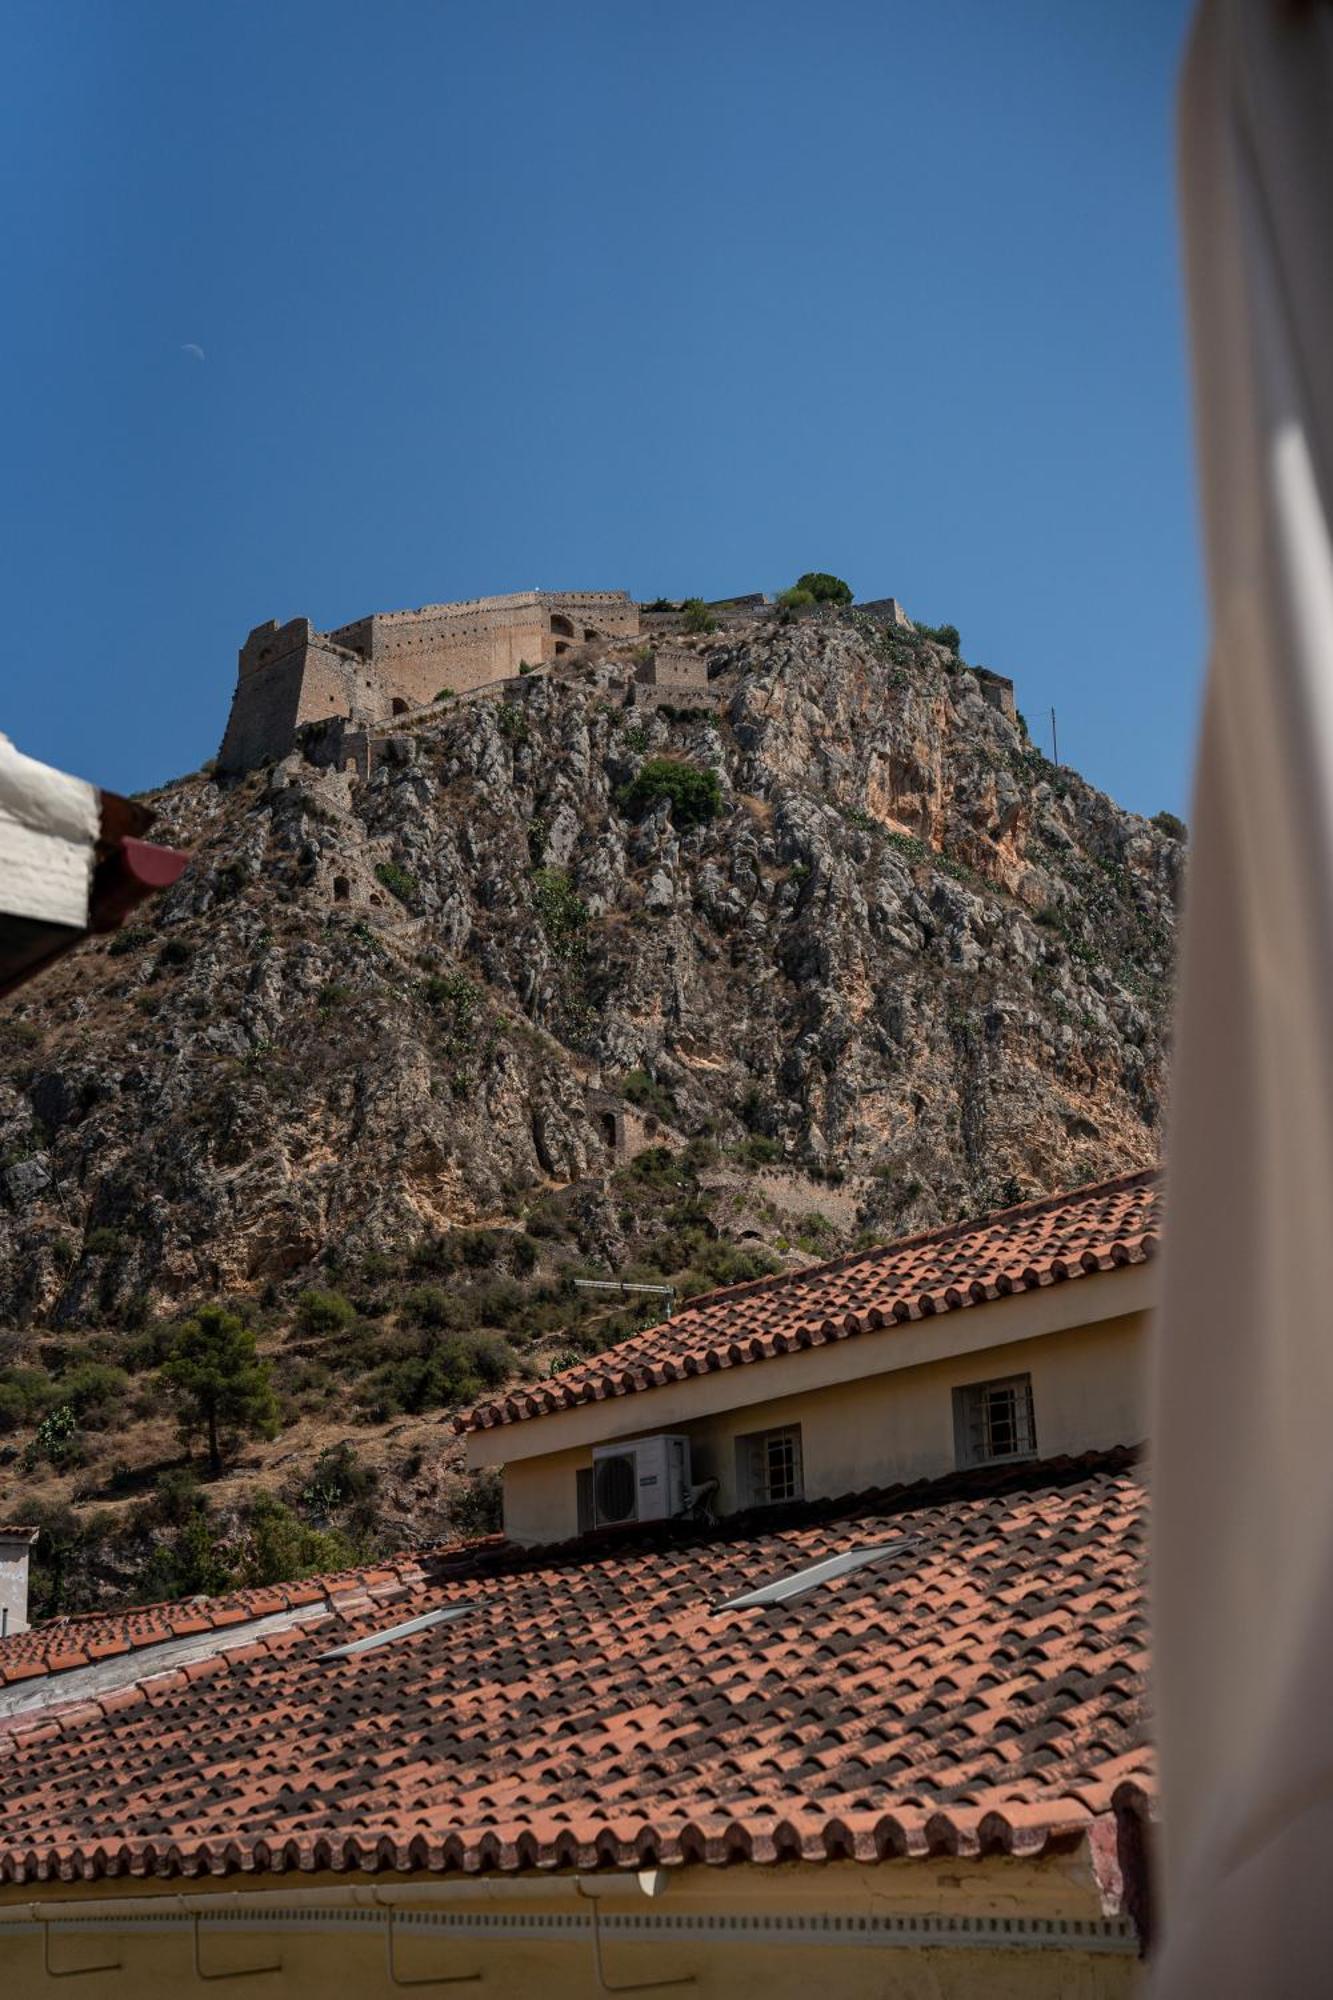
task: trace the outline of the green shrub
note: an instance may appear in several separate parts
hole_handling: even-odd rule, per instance
[[[950,623],[932,626],[916,621],[916,634],[921,638],[936,643],[957,655],[961,652],[961,642],[958,628]]]
[[[167,939],[158,954],[157,961],[158,966],[179,968],[189,964],[194,956],[194,948],[185,938],[174,936]]]
[[[797,581],[794,591],[807,593],[811,601],[819,603],[852,604],[853,592],[846,582],[830,573],[818,572],[809,572],[802,575]]]
[[[114,933],[108,947],[108,955],[114,956],[124,955],[140,949],[150,941],[152,933],[144,928],[128,926],[122,928]]]
[[[676,1187],[684,1185],[692,1175],[689,1168],[672,1149],[662,1146],[654,1146],[645,1149],[634,1158],[631,1171],[635,1178],[653,1184]]]
[[[461,1539],[472,1539],[498,1533],[503,1526],[503,1482],[498,1468],[488,1468],[471,1474],[466,1485],[452,1498],[450,1505],[450,1523]]]
[[[186,1467],[170,1467],[159,1477],[150,1510],[155,1519],[167,1525],[183,1525],[204,1504],[196,1475]]]
[[[176,1328],[166,1320],[144,1325],[131,1340],[119,1349],[122,1365],[132,1374],[159,1367],[168,1356],[174,1343]]]
[[[322,1451],[300,1496],[302,1504],[316,1516],[317,1522],[326,1524],[335,1513],[345,1512],[350,1515],[353,1525],[365,1531],[372,1531],[375,1525],[374,1498],[380,1478],[376,1469],[364,1464],[348,1441],[342,1440]]]
[[[437,703],[453,699],[455,695],[455,691],[450,687],[442,687],[433,699]]]
[[[430,1408],[469,1402],[508,1380],[517,1365],[512,1347],[498,1335],[472,1331],[447,1332],[419,1353],[389,1361],[376,1370],[362,1393],[371,1417],[381,1422],[401,1411],[416,1415]]]
[[[737,1156],[744,1164],[759,1166],[777,1163],[783,1158],[783,1148],[777,1140],[762,1134],[751,1134],[737,1150]]]
[[[793,587],[779,594],[777,601],[780,610],[786,613],[795,613],[812,607],[816,601],[811,591],[798,587]]]
[[[674,611],[679,608],[678,603],[660,596],[650,603],[640,608],[649,612],[665,613]]]
[[[74,1410],[69,1404],[61,1402],[47,1412],[38,1425],[27,1455],[32,1462],[44,1459],[56,1466],[73,1456],[77,1448],[78,1424]]]
[[[214,871],[213,888],[215,898],[219,900],[229,900],[239,895],[250,879],[249,871],[244,863],[234,860],[221,865]]]
[[[423,1286],[415,1289],[404,1298],[401,1308],[401,1316],[404,1323],[432,1330],[455,1330],[469,1322],[460,1311],[458,1296],[438,1286]]]
[[[1155,828],[1169,838],[1182,843],[1187,840],[1187,826],[1177,815],[1165,810],[1154,815],[1151,823]]]
[[[129,1387],[129,1377],[123,1368],[96,1361],[85,1361],[67,1371],[59,1380],[59,1389],[64,1401],[73,1411],[81,1427],[92,1429],[106,1429],[114,1419]]]
[[[684,630],[691,633],[706,634],[717,630],[717,620],[707,605],[701,598],[687,598],[682,606]]]
[[[143,1581],[143,1592],[151,1601],[199,1595],[214,1595],[231,1588],[236,1581],[205,1503],[196,1492],[182,1487],[172,1513],[179,1504],[179,1514],[174,1519],[174,1532],[165,1537],[157,1537]]]
[[[510,1238],[509,1251],[510,1261],[513,1269],[521,1275],[529,1275],[536,1267],[539,1256],[539,1247],[532,1235],[525,1232],[515,1234]]]
[[[491,1231],[467,1230],[455,1232],[455,1242],[458,1254],[464,1264],[473,1269],[485,1269],[496,1262],[501,1245],[499,1236]]]
[[[415,909],[419,903],[420,887],[416,877],[409,871],[391,860],[377,865],[375,869],[376,879],[398,900],[410,909]]]
[[[311,1527],[274,1495],[261,1491],[255,1494],[248,1507],[241,1567],[242,1580],[250,1587],[296,1580],[316,1573],[344,1569],[355,1563],[359,1554],[353,1542],[336,1531]]]
[[[297,1301],[295,1320],[298,1329],[305,1334],[319,1334],[337,1332],[350,1325],[356,1316],[353,1306],[342,1294],[311,1289],[302,1292]]]
[[[533,665],[524,659],[520,659],[518,667],[518,672],[521,677],[525,677],[531,675],[535,670]]]
[[[476,1012],[481,996],[481,989],[462,972],[447,974],[432,974],[423,980],[421,986],[422,998],[432,1007],[449,1011],[453,1016],[456,1027],[465,1027],[470,1024]]]
[[[0,1377],[0,1432],[11,1431],[39,1421],[61,1398],[61,1392],[46,1370],[32,1366],[18,1365],[5,1370]]]
[[[631,783],[622,789],[618,801],[625,812],[634,818],[643,817],[661,798],[670,801],[672,822],[681,830],[713,820],[721,809],[722,796],[717,774],[711,769],[703,769],[677,759],[662,757],[646,761]]]
[[[580,955],[583,943],[582,934],[588,919],[587,906],[577,894],[567,873],[554,867],[534,870],[532,878],[534,899],[538,918],[552,951],[557,957],[571,959]]]
[[[103,1226],[91,1230],[85,1240],[85,1251],[90,1255],[102,1257],[115,1257],[123,1254],[127,1247],[125,1235],[120,1231],[113,1228]]]
[[[501,703],[496,712],[497,726],[501,734],[512,747],[517,748],[529,740],[530,732],[527,719],[520,708],[508,703]]]
[[[645,1069],[634,1069],[627,1074],[621,1084],[622,1094],[629,1103],[668,1122],[675,1116],[676,1106],[672,1094]]]
[[[893,830],[887,830],[883,836],[887,844],[906,859],[913,862],[918,862],[926,858],[928,850],[924,842],[913,836]]]
[[[407,1260],[409,1270],[413,1272],[427,1272],[435,1274],[448,1274],[457,1268],[458,1258],[452,1237],[437,1234],[422,1238],[410,1248]]]

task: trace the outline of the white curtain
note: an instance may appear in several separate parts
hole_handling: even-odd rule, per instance
[[[0,735],[0,914],[77,929],[85,928],[89,919],[89,893],[100,815],[98,792],[88,783],[68,776],[17,751],[7,737]]]
[[[1200,482],[1211,622],[1211,655],[1194,804],[1168,1152],[1169,1190],[1153,1435],[1156,1703],[1162,1766],[1164,1932],[1153,1990],[1174,2000],[1333,1993],[1333,547],[1333,8],[1316,0],[1205,0],[1194,26],[1181,92],[1181,176]]]

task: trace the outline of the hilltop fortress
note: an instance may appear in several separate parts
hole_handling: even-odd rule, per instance
[[[624,591],[551,593],[531,591],[368,616],[324,634],[313,629],[309,619],[297,618],[279,627],[274,620],[252,630],[240,651],[237,685],[217,765],[223,772],[239,772],[290,750],[301,727],[338,718],[371,725],[429,705],[443,693],[460,694],[515,677],[523,670],[554,660],[580,642],[603,637],[636,637],[640,631],[639,608]]]
[[[257,626],[240,649],[237,684],[217,764],[220,772],[237,775],[292,751],[299,739],[308,756],[368,771],[371,736],[395,717],[425,710],[439,700],[502,688],[520,675],[548,668],[589,643],[652,640],[634,656],[638,700],[708,706],[710,698],[706,658],[693,645],[678,643],[687,622],[682,609],[640,606],[624,591],[554,592],[530,591],[366,616],[328,632],[316,631],[305,617]],[[771,599],[757,593],[712,604],[707,609],[720,629],[749,625],[778,615]],[[1013,715],[1012,683],[976,668],[987,698]],[[911,629],[898,600],[884,598],[857,607],[863,614]]]

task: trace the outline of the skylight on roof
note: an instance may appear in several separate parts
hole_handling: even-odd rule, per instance
[[[903,1553],[917,1545],[917,1537],[907,1537],[885,1544],[850,1550],[808,1566],[788,1576],[728,1600],[714,1607],[715,1613],[788,1602],[805,1595],[822,1584],[872,1563]]]
[[[364,1653],[434,1626],[458,1620],[475,1611],[477,1607],[473,1602],[444,1607],[329,1650],[318,1656],[321,1662]]]

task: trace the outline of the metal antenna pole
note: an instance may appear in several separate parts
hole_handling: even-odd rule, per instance
[[[1053,748],[1052,755],[1053,764],[1059,765],[1057,725],[1056,727],[1056,712],[1053,705],[1050,710]]]

